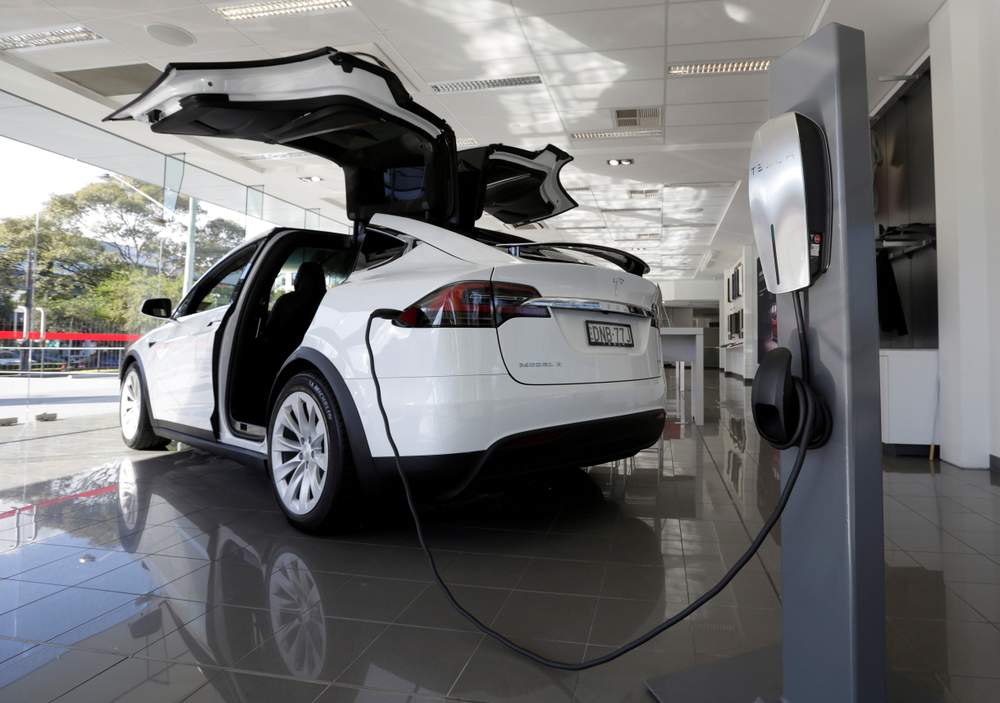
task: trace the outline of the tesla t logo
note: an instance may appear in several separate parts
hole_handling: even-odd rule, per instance
[[[617,296],[621,288],[625,283],[625,279],[621,277],[614,277],[612,280],[614,290],[614,294]]]

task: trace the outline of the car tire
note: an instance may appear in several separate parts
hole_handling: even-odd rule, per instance
[[[152,427],[146,394],[146,387],[137,363],[132,363],[127,368],[122,378],[120,393],[119,415],[121,435],[126,445],[132,449],[143,450],[163,449],[170,441],[156,435]]]
[[[348,447],[343,419],[333,394],[324,379],[315,372],[303,372],[290,378],[280,392],[271,410],[267,438],[268,475],[277,503],[288,519],[295,527],[308,532],[325,532],[343,525],[354,515],[351,507],[356,481]]]

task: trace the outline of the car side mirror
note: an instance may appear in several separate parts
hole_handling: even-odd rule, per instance
[[[170,298],[151,298],[144,301],[140,309],[141,313],[148,316],[158,318],[170,318],[172,311],[172,304]]]

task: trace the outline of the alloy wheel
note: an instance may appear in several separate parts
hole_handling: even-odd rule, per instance
[[[139,428],[142,406],[141,385],[138,373],[135,369],[131,369],[127,374],[121,388],[120,405],[120,423],[122,431],[126,438],[131,441],[135,436]]]
[[[321,497],[327,476],[328,446],[329,439],[326,422],[316,401],[304,391],[294,391],[283,400],[275,419],[271,433],[270,452],[272,475],[279,497],[286,509],[296,515],[304,515],[313,509]]]

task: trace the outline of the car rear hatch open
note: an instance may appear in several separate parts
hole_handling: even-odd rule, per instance
[[[529,286],[540,293],[537,298],[519,303],[547,309],[548,316],[527,315],[505,320],[497,328],[501,352],[508,371],[515,380],[527,384],[570,384],[615,382],[654,378],[661,374],[658,332],[654,310],[659,294],[655,285],[636,276],[608,268],[567,263],[520,263],[495,266],[493,280]]]
[[[464,150],[458,153],[458,169],[460,189],[459,225],[470,229],[485,211],[505,223],[518,226],[540,221],[565,212],[577,206],[560,182],[559,174],[563,166],[574,158],[551,144],[539,151],[529,151],[500,144]]]
[[[131,119],[149,123],[154,133],[247,139],[295,148],[334,161],[345,170],[347,216],[364,222],[375,212],[413,216],[442,223],[452,218],[455,206],[454,185],[456,165],[454,134],[446,122],[413,101],[395,75],[386,68],[348,53],[327,48],[280,59],[241,62],[169,64],[156,82],[134,100],[107,117],[108,121]]]

